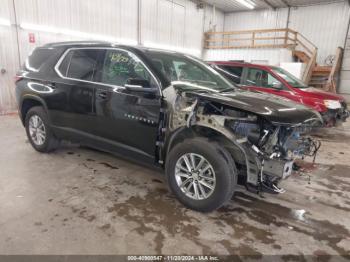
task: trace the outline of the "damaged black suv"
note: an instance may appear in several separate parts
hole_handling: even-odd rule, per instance
[[[192,56],[166,51],[110,44],[105,42],[66,42],[49,44],[34,50],[17,76],[16,89],[20,117],[25,127],[31,145],[39,152],[50,152],[58,146],[60,140],[69,140],[98,149],[164,168],[169,187],[182,203],[191,209],[207,212],[218,208],[231,198],[238,183],[257,192],[279,193],[283,191],[277,184],[291,174],[294,158],[309,155],[314,155],[318,148],[318,143],[306,136],[311,128],[322,123],[319,113],[285,99],[269,95],[238,90],[209,66]]]

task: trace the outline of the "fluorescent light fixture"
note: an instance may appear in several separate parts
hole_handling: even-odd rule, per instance
[[[11,26],[11,21],[7,19],[1,18],[0,19],[0,25],[5,26]]]
[[[93,39],[119,43],[124,44],[133,45],[137,45],[137,41],[135,40],[130,39],[116,38],[111,36],[89,33],[78,31],[62,28],[53,27],[49,26],[33,24],[29,23],[21,23],[19,27],[25,30],[30,30],[49,33],[66,35],[69,36],[80,38]]]
[[[254,9],[255,7],[255,3],[249,0],[234,0],[237,2],[246,7],[250,9]]]
[[[168,45],[164,45],[146,41],[145,43],[144,41],[144,46],[151,48],[161,49],[166,50],[179,52],[193,55],[198,56],[200,56],[201,52],[199,49],[190,49],[179,47],[172,46]]]

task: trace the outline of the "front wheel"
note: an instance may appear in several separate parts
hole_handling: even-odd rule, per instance
[[[182,204],[194,210],[205,212],[210,212],[220,207],[224,204],[232,197],[237,181],[237,175],[235,166],[231,155],[221,146],[218,143],[209,141],[205,138],[197,138],[193,139],[188,139],[177,145],[172,149],[167,158],[166,165],[166,174],[168,183],[170,188]]]

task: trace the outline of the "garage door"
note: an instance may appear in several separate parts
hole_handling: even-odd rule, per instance
[[[19,67],[18,54],[18,48],[16,34],[16,29],[14,25],[11,25],[11,20],[13,20],[13,14],[12,12],[13,8],[10,1],[4,1],[0,10],[0,114],[1,114],[13,111],[16,109],[16,103],[14,89],[14,78],[15,74]]]

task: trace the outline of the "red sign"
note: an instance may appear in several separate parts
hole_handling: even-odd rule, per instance
[[[29,33],[29,43],[35,43],[35,34],[33,33]]]

